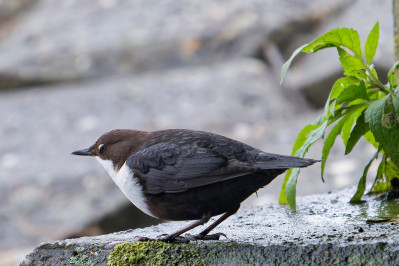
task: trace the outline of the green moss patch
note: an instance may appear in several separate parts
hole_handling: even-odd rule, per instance
[[[201,257],[197,245],[187,244],[173,244],[156,241],[150,241],[148,242],[125,243],[117,245],[113,250],[108,257],[108,265],[112,266],[131,265],[139,264],[148,265],[202,265],[206,262]]]

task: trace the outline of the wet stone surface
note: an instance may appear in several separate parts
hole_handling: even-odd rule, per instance
[[[399,263],[398,229],[399,225],[395,219],[398,212],[398,199],[387,200],[374,197],[366,197],[364,202],[355,205],[347,203],[354,191],[353,189],[334,193],[304,197],[299,199],[297,211],[293,212],[284,206],[273,204],[247,209],[243,209],[216,228],[214,232],[223,232],[229,237],[216,242],[210,241],[200,241],[181,246],[181,250],[194,245],[206,263],[277,263],[306,264],[329,263],[334,264],[349,263]],[[161,234],[172,232],[184,226],[189,222],[172,222],[155,226],[94,237],[86,237],[43,244],[25,258],[23,265],[39,263],[45,258],[48,263],[54,264],[69,260],[68,256],[77,255],[76,249],[85,250],[86,258],[97,263],[106,264],[106,258],[112,252],[116,245],[133,241],[136,236],[156,237]],[[176,248],[176,244],[167,244],[167,248]],[[198,228],[191,233],[198,233],[202,228]],[[211,253],[216,249],[218,253]]]

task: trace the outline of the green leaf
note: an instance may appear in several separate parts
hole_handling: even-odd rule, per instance
[[[399,122],[398,118],[399,110],[399,100],[398,96],[391,95],[387,95],[380,99],[372,102],[367,109],[365,115],[366,122],[369,123],[369,127],[375,138],[386,155],[392,159],[394,163],[399,164]]]
[[[393,95],[391,95],[392,101],[392,102],[394,109],[397,121],[398,119],[399,121],[399,96]]]
[[[371,64],[371,63],[373,59],[378,45],[379,35],[379,23],[377,22],[371,31],[367,38],[365,45],[365,55],[367,64]]]
[[[391,160],[387,160],[385,168],[385,173],[386,177],[389,182],[390,188],[391,189],[393,188],[392,185],[391,181],[395,178],[399,178],[399,169],[397,165]]]
[[[353,85],[357,86],[360,82],[360,80],[354,77],[350,76],[348,77],[344,77],[339,79],[335,82],[331,91],[331,99],[337,98],[345,88],[350,86]]]
[[[327,119],[326,115],[325,114],[324,112],[323,114],[312,123],[312,125],[319,125],[324,123]]]
[[[289,59],[284,63],[282,67],[281,74],[280,85],[282,84],[286,74],[293,60],[303,49],[303,48],[307,46],[309,44],[305,44],[300,47],[296,49]]]
[[[358,117],[362,115],[364,110],[367,107],[365,106],[361,108],[354,111],[353,112],[353,113],[347,115],[348,117],[342,128],[341,135],[345,146],[346,146],[350,136],[352,130],[354,125],[358,118]]]
[[[344,47],[355,53],[353,54],[360,59],[362,54],[361,49],[360,43],[360,39],[358,34],[356,30],[345,28],[337,28],[339,29],[334,29],[318,38],[306,46],[302,51],[308,53],[313,53],[325,48],[334,47]]]
[[[387,101],[385,101],[384,108],[381,120],[381,125],[383,137],[382,141],[378,139],[376,140],[380,142],[383,149],[390,159],[392,159],[395,163],[399,165],[399,122],[398,118],[399,110],[399,100],[398,96],[389,95],[389,97],[387,97]]]
[[[366,101],[363,99],[362,99],[358,98],[360,99],[355,99],[349,102],[347,102],[347,106],[348,108],[352,106],[363,105],[368,105],[368,104],[371,100]]]
[[[365,106],[361,107],[352,109],[341,118],[338,123],[334,126],[325,140],[322,152],[321,173],[322,178],[324,181],[324,170],[330,150],[335,142],[336,137],[342,133],[346,135],[343,138],[345,145],[349,137],[349,133],[352,128],[354,122],[357,118],[364,110]]]
[[[349,76],[354,76],[359,77],[363,79],[365,77],[358,73],[359,70],[364,69],[366,68],[362,60],[357,57],[353,56],[348,53],[343,49],[337,47],[339,55],[339,59],[344,70],[344,75]]]
[[[353,105],[349,105],[346,107],[342,107],[336,110],[336,111],[333,117],[329,117],[331,118],[328,120],[328,125],[331,125],[342,117],[357,110],[366,106],[367,106],[367,103],[361,102],[363,103]]]
[[[369,77],[365,71],[361,69],[354,69],[356,70],[345,72],[344,73],[345,75],[355,77],[359,79],[360,80],[367,81]]]
[[[370,131],[369,131],[365,133],[364,136],[367,142],[368,142],[375,148],[379,148],[379,144],[375,139],[373,133]]]
[[[388,155],[384,153],[384,156],[378,168],[377,175],[377,176],[373,185],[370,191],[373,192],[378,193],[385,192],[391,190],[392,190],[392,185],[391,181],[394,179],[399,177],[399,169],[397,165],[391,160],[390,160]]]
[[[293,147],[292,156],[297,156],[298,152],[297,151],[302,148],[305,144],[307,140],[307,136],[313,132],[318,130],[320,127],[320,125],[316,124],[308,124],[310,125],[306,125],[300,132],[297,137]]]
[[[369,70],[370,69],[372,74],[374,75],[377,80],[378,78],[378,73],[377,73],[375,68],[373,64],[370,64],[369,66]]]
[[[387,113],[389,108],[386,107],[384,112],[383,119],[387,120],[386,126],[384,132],[385,137],[387,140],[389,147],[390,145],[390,150],[388,154],[392,160],[396,165],[399,165],[399,97],[391,94],[390,97],[392,108],[391,113]],[[387,117],[387,119],[384,118]]]
[[[334,116],[335,110],[335,101],[336,99],[341,93],[344,89],[352,85],[358,85],[360,81],[357,78],[353,77],[344,77],[339,79],[334,83],[334,84],[330,92],[329,97],[326,103],[325,108],[324,116],[328,118],[330,115]]]
[[[366,109],[365,114],[365,120],[369,125],[370,129],[373,134],[375,139],[377,142],[381,143],[380,140],[383,140],[383,135],[381,125],[382,114],[387,96],[385,96],[381,98],[370,103],[369,107]]]
[[[290,179],[292,172],[293,169],[292,168],[287,170],[283,183],[282,188],[280,192],[279,199],[279,203],[282,204],[288,204],[288,200],[286,194],[286,189],[289,178]],[[296,192],[295,193],[296,195]]]
[[[357,85],[351,85],[345,88],[337,98],[336,103],[339,105],[346,102],[349,102],[360,99],[369,100],[364,82],[362,81]]]
[[[352,131],[346,144],[345,155],[350,153],[360,138],[364,135],[369,131],[369,127],[368,125],[365,121],[365,113],[362,111],[361,115],[357,118],[356,123]]]
[[[316,141],[324,136],[325,129],[327,125],[327,120],[321,124],[308,125],[303,128],[298,135],[293,148],[291,156],[303,157],[307,151],[310,146]],[[285,204],[289,203],[291,209],[295,210],[295,199],[296,189],[291,186],[296,186],[296,180],[300,170],[291,169],[287,171],[282,187],[280,194],[279,201],[281,204]]]
[[[368,93],[370,99],[373,100],[377,100],[387,95],[385,94],[387,93],[379,91],[375,86],[369,86],[367,89],[369,90]]]
[[[330,150],[335,142],[336,137],[340,134],[343,134],[342,138],[346,146],[349,137],[349,133],[353,126],[354,121],[359,117],[366,107],[365,105],[359,105],[361,106],[356,106],[349,108],[336,125],[334,126],[325,140],[322,152],[321,173],[322,178],[324,181],[324,170]]]
[[[300,148],[304,145],[307,140],[307,135],[316,130],[321,126],[319,125],[311,125],[309,124],[304,127],[300,132],[297,137],[293,147],[293,150],[291,155],[295,155]],[[287,204],[288,202],[285,192],[287,183],[290,178],[293,169],[289,169],[286,174],[282,187],[280,194],[279,200],[280,204]]]
[[[325,139],[323,148],[322,152],[321,171],[321,176],[324,181],[324,170],[327,159],[330,151],[334,143],[337,136],[341,133],[342,127],[346,121],[348,117],[349,116],[344,116],[332,129],[326,139]]]
[[[305,140],[302,145],[298,145],[302,142],[302,130],[298,136],[299,140],[300,139],[297,146],[295,142],[294,146],[292,156],[303,157],[307,151],[310,146],[316,141],[319,139],[323,138],[324,136],[325,129],[327,125],[327,121],[323,122],[325,123],[314,125],[312,125],[312,130],[306,134]],[[305,133],[307,130],[305,126],[305,128]]]
[[[295,169],[291,169],[290,177],[286,185],[285,195],[287,199],[289,205],[292,211],[296,209],[296,188],[297,178],[299,174],[300,169],[298,168],[293,168]]]
[[[390,70],[388,74],[388,81],[394,89],[395,88],[399,85],[399,80],[397,74],[399,67],[399,61],[397,61]]]
[[[388,183],[384,174],[385,173],[386,159],[386,155],[384,154],[383,158],[380,163],[377,171],[377,175],[371,189],[370,188],[370,192],[379,193],[384,192],[388,190],[390,184]]]
[[[378,157],[379,151],[377,151],[373,157],[366,166],[364,170],[363,174],[359,181],[358,185],[357,190],[353,197],[351,198],[350,203],[355,203],[359,202],[364,193],[366,186],[366,180],[368,171],[373,161]]]

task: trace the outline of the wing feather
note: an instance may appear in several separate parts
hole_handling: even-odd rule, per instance
[[[142,150],[130,156],[127,163],[134,173],[140,180],[146,192],[153,194],[165,192],[170,193],[184,192],[188,189],[210,184],[250,173],[256,171],[252,166],[241,164],[237,160],[230,161],[225,157],[210,149],[202,148],[195,146],[186,146],[181,148],[176,145],[171,145],[157,144]]]

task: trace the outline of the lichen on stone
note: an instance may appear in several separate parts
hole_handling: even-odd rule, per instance
[[[70,257],[69,262],[71,264],[78,266],[94,266],[94,264],[85,253],[84,255],[83,253],[85,249],[84,247],[77,247],[74,253],[75,255]]]

